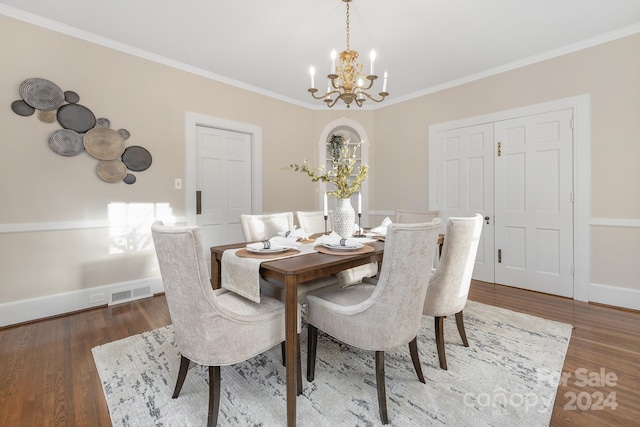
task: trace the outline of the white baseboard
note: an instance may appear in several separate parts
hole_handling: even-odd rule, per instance
[[[589,301],[628,309],[640,310],[640,290],[612,286],[592,283],[589,288]]]
[[[164,291],[161,277],[117,283],[96,287],[23,300],[0,304],[0,327],[22,323],[90,308],[107,304],[110,300],[110,295],[115,292],[119,292],[123,290],[140,288],[146,286],[150,287],[152,295]]]

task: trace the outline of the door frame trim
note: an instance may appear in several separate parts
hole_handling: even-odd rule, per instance
[[[434,163],[437,156],[436,149],[437,133],[447,130],[493,122],[569,108],[573,109],[573,175],[574,191],[573,222],[574,233],[573,242],[573,259],[575,268],[573,298],[580,301],[589,301],[591,242],[590,228],[591,214],[591,104],[590,93],[522,107],[432,125],[428,126],[429,186],[429,210],[437,205],[436,199],[436,168]]]
[[[195,197],[196,187],[196,162],[197,126],[209,127],[247,134],[251,135],[251,160],[252,178],[251,213],[256,214],[262,212],[262,130],[260,126],[229,120],[187,111],[185,115],[185,181],[184,185],[185,197],[185,211],[188,225],[196,225],[196,201]]]

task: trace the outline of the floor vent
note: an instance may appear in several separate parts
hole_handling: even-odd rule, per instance
[[[150,285],[136,288],[112,292],[110,296],[109,305],[117,304],[131,301],[143,298],[152,296],[151,289]]]

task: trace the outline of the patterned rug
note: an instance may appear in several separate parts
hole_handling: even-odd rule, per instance
[[[445,320],[445,335],[448,371],[439,368],[433,330],[433,318],[423,317],[418,343],[426,384],[418,382],[407,347],[385,354],[388,415],[391,426],[419,426],[436,425],[459,426],[548,426],[572,326],[470,301],[464,311],[469,348],[462,345],[453,316]],[[201,426],[206,424],[208,399],[208,378],[206,368],[192,364],[179,398],[171,399],[180,360],[171,325],[97,347],[92,350],[114,426]],[[303,382],[304,394],[298,397],[298,426],[381,426],[378,410],[373,353],[359,350],[337,342],[319,333],[316,372],[314,383]],[[267,352],[243,363],[222,367],[221,403],[218,426],[286,426],[285,370],[281,363],[280,347],[276,346]],[[301,335],[303,374],[306,378],[306,328]]]

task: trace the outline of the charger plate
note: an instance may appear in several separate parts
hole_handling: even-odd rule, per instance
[[[321,245],[316,245],[314,249],[322,253],[332,255],[338,255],[347,256],[363,254],[369,253],[375,251],[375,248],[367,244],[363,244],[363,247],[359,249],[350,251],[335,251],[325,247]]]
[[[237,256],[245,258],[264,259],[270,259],[288,257],[292,255],[297,252],[301,252],[297,249],[291,248],[283,252],[277,253],[267,253],[263,254],[251,252],[244,248],[237,251],[236,254]]]

